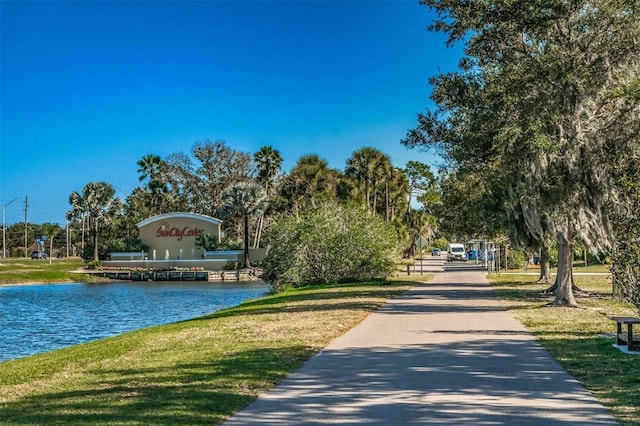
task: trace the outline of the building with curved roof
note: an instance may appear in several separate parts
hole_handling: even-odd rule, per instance
[[[139,229],[141,242],[148,247],[148,257],[153,260],[188,259],[200,259],[205,257],[205,250],[196,246],[196,238],[209,234],[220,243],[221,237],[221,220],[206,215],[184,212],[178,212],[157,215],[141,221],[137,225]]]

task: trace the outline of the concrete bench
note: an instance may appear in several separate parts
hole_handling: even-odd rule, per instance
[[[627,345],[628,350],[633,351],[640,350],[640,340],[634,340],[633,329],[633,324],[640,324],[640,318],[626,317],[613,317],[612,320],[616,322],[617,326],[616,340],[618,345]],[[626,334],[623,330],[623,325],[626,325]]]

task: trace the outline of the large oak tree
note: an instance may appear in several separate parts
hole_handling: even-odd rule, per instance
[[[558,242],[559,260],[555,305],[576,305],[572,290],[572,243],[577,237],[594,251],[612,247],[611,212],[621,207],[615,180],[616,170],[622,159],[637,155],[640,129],[640,107],[631,94],[636,90],[640,76],[640,4],[635,0],[569,0],[538,0],[524,4],[507,0],[485,1],[421,0],[438,14],[432,29],[448,33],[450,43],[465,41],[466,53],[459,72],[434,78],[434,100],[439,108],[420,115],[418,127],[407,135],[406,143],[412,146],[437,143],[454,163],[469,173],[472,167],[489,168],[503,187],[493,193],[500,202],[523,214],[520,226],[524,226],[529,237],[540,242],[551,236]]]

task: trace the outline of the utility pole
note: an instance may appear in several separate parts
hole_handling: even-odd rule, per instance
[[[70,232],[69,229],[69,221],[67,218],[66,223],[66,256],[68,259],[70,250],[69,241]]]
[[[25,215],[25,220],[24,225],[25,225],[24,246],[24,256],[28,258],[28,252],[27,254],[28,246],[28,240],[27,242],[28,234],[28,219],[27,221],[28,213],[28,196],[25,196],[25,205],[24,209]]]
[[[18,199],[18,197],[1,206],[3,207],[2,208],[2,218],[3,246],[3,259],[6,258],[6,223],[5,219],[6,207],[7,207],[12,203]]]

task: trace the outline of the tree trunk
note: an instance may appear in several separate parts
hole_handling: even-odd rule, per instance
[[[389,199],[388,182],[385,182],[385,221],[388,222],[389,222],[390,218],[389,217],[390,213],[389,206]]]
[[[255,233],[253,248],[259,248],[259,245],[261,237],[262,229],[263,229],[264,213],[262,213],[259,217],[258,219],[258,223],[256,227],[256,235]]]
[[[411,241],[410,245],[406,250],[405,252],[406,258],[411,259],[415,259],[417,252],[417,247],[416,243],[417,237],[416,237],[412,235],[411,237]]]
[[[93,256],[95,261],[99,260],[98,239],[98,219],[94,218],[93,242]]]
[[[81,248],[82,254],[84,257],[85,239],[85,223],[86,217],[83,212],[82,219],[82,229],[81,236],[82,234],[81,241]]]
[[[548,288],[544,291],[544,293],[551,294],[555,294],[558,286],[558,278],[557,275],[553,285]],[[572,290],[575,296],[576,293],[580,294],[585,293],[575,284],[575,280],[572,275]]]
[[[570,306],[575,307],[577,304],[574,297],[572,283],[572,255],[573,237],[571,228],[564,234],[558,234],[558,264],[556,280],[557,285],[555,293],[555,299],[552,305],[561,306]]]
[[[244,268],[248,268],[252,265],[250,265],[249,254],[249,216],[246,212],[244,215],[244,262],[243,266]]]
[[[509,257],[509,246],[507,245],[505,245],[504,254],[505,252],[505,271],[508,271],[509,269],[508,261]]]
[[[377,179],[375,182],[374,180],[373,191],[373,211],[375,214],[377,207],[377,198],[378,184]]]
[[[365,181],[365,199],[366,209],[369,210],[370,208],[370,184],[368,179],[366,180]]]
[[[548,248],[546,244],[543,244],[540,251],[540,257],[539,261],[540,265],[540,275],[537,283],[551,283],[550,257]]]

